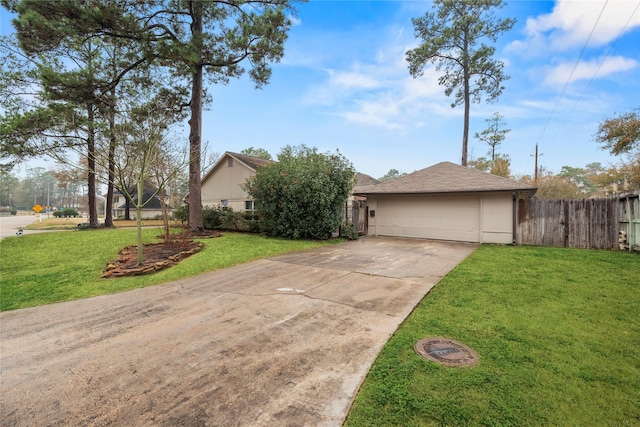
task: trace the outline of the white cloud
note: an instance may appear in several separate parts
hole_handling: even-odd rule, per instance
[[[603,60],[599,59],[591,61],[585,61],[578,63],[574,70],[574,63],[562,63],[552,68],[547,74],[543,83],[546,85],[563,85],[568,82],[571,83],[580,80],[591,79],[597,72],[597,77],[604,77],[617,72],[628,71],[638,67],[638,62],[634,60],[619,56],[614,57],[608,57]]]
[[[329,85],[348,90],[353,89],[371,89],[380,87],[382,83],[374,75],[357,71],[344,71],[328,70],[330,78]]]
[[[294,26],[298,26],[302,24],[302,20],[296,16],[294,15],[289,15],[288,18],[291,22],[291,25]]]
[[[551,49],[557,51],[562,51],[584,45],[593,30],[589,44],[592,47],[605,45],[615,39],[624,30],[628,32],[640,26],[640,18],[639,1],[617,0],[592,0],[588,1],[558,0],[552,12],[533,18],[527,18],[525,30],[526,38],[510,43],[508,50],[529,54],[545,54]],[[601,10],[602,15],[598,21]]]
[[[314,86],[307,92],[306,99],[308,103],[323,105],[332,109],[333,113],[354,124],[402,132],[425,126],[426,122],[437,117],[455,114],[450,107],[450,100],[443,94],[444,90],[438,83],[438,76],[433,67],[427,67],[423,76],[417,79],[412,78],[409,73],[405,56],[410,46],[398,39],[407,36],[398,31],[388,39],[394,39],[378,49],[370,62],[352,62],[342,69],[327,70],[328,77],[322,84]]]

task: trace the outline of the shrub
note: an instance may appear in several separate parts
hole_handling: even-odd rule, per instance
[[[260,217],[258,213],[254,212],[245,212],[244,217],[244,223],[247,231],[251,233],[260,233]]]
[[[266,234],[297,239],[327,239],[342,223],[342,208],[349,196],[353,185],[354,171],[350,162],[341,154],[319,153],[316,148],[310,148],[303,145],[297,148],[286,146],[278,156],[278,163],[274,163],[258,168],[255,176],[249,179],[244,188],[252,196],[261,215],[260,227]]]
[[[231,209],[227,209],[221,212],[221,228],[223,229],[237,231],[244,231],[249,227],[245,223],[245,216],[243,212],[236,212]]]
[[[173,218],[178,221],[180,221],[183,223],[188,222],[189,216],[189,206],[186,204],[179,207],[173,211]]]
[[[55,211],[54,214],[53,212],[54,217],[62,218],[63,217],[78,217],[79,215],[78,211],[74,209],[70,208],[66,208]]]
[[[347,239],[348,240],[357,240],[359,236],[357,231],[353,222],[346,222],[348,223],[343,223],[340,230],[340,236]]]
[[[221,217],[222,213],[222,209],[218,207],[204,206],[202,210],[203,227],[206,229],[219,229],[222,222]]]
[[[79,212],[74,209],[70,208],[67,208],[63,210],[64,217],[77,217],[79,216]]]
[[[3,207],[4,208],[0,208],[0,213],[11,215],[17,215],[17,210],[13,208]]]

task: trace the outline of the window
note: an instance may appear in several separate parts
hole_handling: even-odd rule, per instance
[[[228,200],[221,200],[221,206],[223,209],[228,207]]]
[[[233,159],[234,158],[230,157],[228,159],[228,167],[233,167]]]
[[[246,200],[248,201],[245,201],[245,211],[250,212],[254,211],[255,209],[254,205],[254,201],[250,200]]]

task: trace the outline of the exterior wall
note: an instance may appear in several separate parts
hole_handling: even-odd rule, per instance
[[[513,243],[513,201],[511,192],[482,193],[455,195],[369,196],[366,201],[369,208],[368,235],[381,235],[490,243]],[[372,211],[376,212],[372,218]]]
[[[513,228],[513,194],[506,192],[504,193],[494,193],[484,194],[481,199],[481,242],[486,243],[496,243],[509,244],[514,243]]]
[[[153,210],[147,209],[142,209],[142,219],[153,219],[158,216],[162,215],[162,209]],[[125,215],[125,209],[114,209],[114,217],[116,218],[121,217]],[[136,219],[136,212],[135,208],[131,208],[130,211],[131,219]],[[172,214],[173,210],[174,209],[170,209],[168,213],[170,219]]]
[[[244,165],[233,159],[232,165],[229,165],[228,159],[219,163],[215,170],[207,176],[207,180],[202,183],[202,201],[203,205],[212,206],[222,206],[222,200],[227,200],[227,207],[231,208],[235,211],[245,211],[245,201],[250,200],[249,195],[240,187],[245,183],[247,178],[255,175],[255,173]]]

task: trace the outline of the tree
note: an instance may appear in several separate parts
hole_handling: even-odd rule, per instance
[[[189,0],[168,2],[161,0],[131,3],[136,15],[133,21],[141,26],[132,36],[142,41],[147,54],[157,58],[157,62],[168,67],[173,77],[188,82],[190,89],[189,145],[190,149],[189,178],[189,227],[194,231],[202,228],[201,175],[201,148],[202,108],[206,101],[204,85],[205,75],[210,83],[225,84],[232,78],[241,76],[244,72],[243,63],[248,63],[251,67],[248,74],[258,88],[268,83],[271,74],[270,61],[278,62],[284,54],[284,45],[291,23],[284,13],[291,9],[290,0],[250,0],[243,2],[225,2],[210,0]],[[113,22],[108,28],[126,38],[132,34],[123,34]]]
[[[499,35],[511,29],[516,21],[512,19],[496,19],[493,11],[502,8],[502,0],[434,0],[433,8],[438,10],[434,13],[427,12],[423,17],[412,19],[415,36],[423,41],[421,45],[407,52],[410,74],[415,78],[422,76],[428,63],[435,63],[437,72],[444,70],[444,74],[439,79],[439,84],[445,86],[445,93],[448,97],[455,92],[452,108],[464,104],[464,127],[463,131],[461,164],[466,167],[467,161],[470,108],[470,102],[480,102],[484,93],[488,102],[495,102],[503,90],[502,82],[509,78],[503,72],[504,64],[492,58],[496,49],[485,44],[484,40],[496,42]]]
[[[142,209],[158,195],[161,200],[164,224],[164,237],[165,243],[169,243],[169,234],[168,217],[166,207],[166,186],[187,165],[186,154],[181,155],[181,150],[170,143],[168,136],[168,125],[172,123],[173,113],[158,100],[152,100],[147,104],[140,105],[128,111],[128,120],[119,124],[117,128],[118,137],[125,142],[116,148],[114,159],[114,184],[123,194],[136,211],[137,239],[137,260],[139,265],[143,263],[142,228]],[[153,181],[153,193],[145,198],[145,187]],[[97,163],[109,163],[109,158],[96,158]],[[136,184],[130,187],[131,182]]]
[[[239,153],[248,156],[259,158],[267,160],[272,160],[272,156],[271,155],[266,149],[260,148],[248,147],[250,148],[244,149]]]
[[[379,181],[386,181],[392,179],[393,179],[406,175],[406,173],[401,173],[396,169],[390,169],[383,177],[379,178]]]
[[[536,185],[538,188],[534,197],[540,199],[583,198],[584,197],[581,193],[579,187],[572,181],[568,178],[553,174],[547,171],[541,170],[537,185],[533,183],[534,179],[530,176],[526,176],[521,179],[520,182],[530,185]]]
[[[510,165],[510,160],[508,156],[502,156],[496,158],[492,163],[490,171],[491,174],[507,178],[511,178]]]
[[[597,185],[593,181],[593,176],[595,171],[583,168],[578,168],[564,165],[566,166],[562,166],[561,170],[558,176],[568,180],[575,184],[583,196],[590,196],[595,194],[597,190]],[[595,164],[591,163],[590,166],[595,167]]]
[[[95,158],[96,142],[100,132],[99,116],[113,116],[115,88],[126,73],[145,61],[139,58],[134,60],[120,46],[120,42],[100,39],[91,35],[85,36],[84,18],[93,11],[92,4],[68,1],[48,2],[24,0],[12,2],[3,1],[3,5],[19,15],[14,24],[20,48],[27,58],[38,58],[32,68],[38,87],[37,96],[42,102],[35,108],[3,121],[16,147],[21,147],[22,152],[34,154],[24,149],[35,142],[39,147],[39,152],[45,152],[63,161],[65,151],[51,150],[51,146],[67,148],[85,144],[86,172],[88,188],[89,223],[92,228],[100,227],[97,215]],[[111,204],[113,189],[109,184],[107,204]],[[110,208],[104,223],[111,226]],[[22,134],[26,135],[26,139],[16,139]]]
[[[505,118],[497,112],[490,118],[484,120],[488,124],[486,129],[479,133],[475,133],[475,138],[489,145],[490,149],[489,154],[492,162],[496,161],[496,149],[504,140],[510,129],[504,129],[505,123],[502,119]]]
[[[19,179],[15,176],[11,174],[7,168],[0,168],[0,207],[4,206],[11,207],[15,204],[12,199],[13,195],[15,195],[15,190],[19,184]]]
[[[334,154],[323,154],[312,148],[303,145],[298,147],[285,146],[278,156],[278,162],[258,168],[255,175],[248,180],[244,188],[254,200],[260,216],[260,229],[270,235],[298,239],[302,238],[321,239],[329,238],[332,232],[337,230],[342,220],[342,209],[350,194],[353,187],[355,172],[350,162],[338,152]]]
[[[603,145],[603,149],[609,150],[611,154],[618,155],[625,153],[630,153],[634,148],[640,148],[640,106],[629,112],[621,114],[616,117],[609,118],[600,123],[595,138],[597,142]]]
[[[468,165],[469,167],[485,172],[489,172],[491,169],[492,161],[489,159],[485,157],[480,157],[478,158],[469,160]]]

